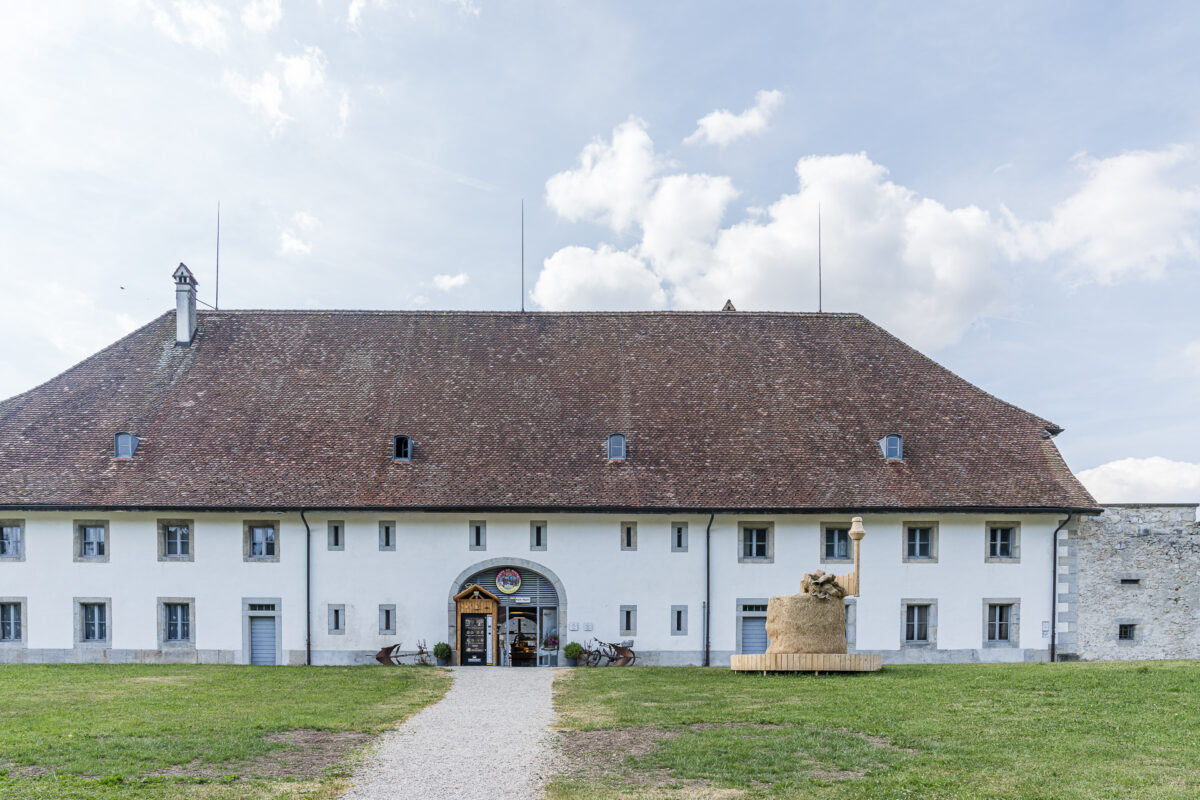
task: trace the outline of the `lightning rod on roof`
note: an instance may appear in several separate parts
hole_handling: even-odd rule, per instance
[[[521,298],[520,307],[522,314],[525,310],[524,284],[525,280],[525,257],[524,234],[524,202],[522,197],[521,202]]]
[[[217,210],[216,247],[216,262],[214,296],[214,310],[219,310],[219,258],[220,236],[220,202],[218,199]]]
[[[821,218],[820,203],[818,203],[818,313],[823,313],[823,284],[822,263],[821,240]]]

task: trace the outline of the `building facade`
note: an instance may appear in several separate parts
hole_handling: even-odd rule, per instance
[[[1052,441],[1061,428],[983,393],[857,315],[716,312],[612,314],[195,311],[195,281],[183,265],[176,271],[177,308],[41,387],[0,404],[0,662],[61,661],[366,664],[382,646],[448,641],[462,663],[554,666],[567,642],[631,640],[642,664],[728,664],[730,654],[764,650],[766,600],[796,590],[806,570],[848,571],[850,517],[864,518],[861,597],[847,599],[848,643],[855,652],[880,652],[888,663],[1049,660],[1060,570],[1057,538],[1100,509],[1066,467]]]
[[[1197,504],[1106,504],[1103,515],[1081,518],[1076,526],[1060,533],[1058,658],[1087,660],[1200,659],[1200,526],[1196,516]]]

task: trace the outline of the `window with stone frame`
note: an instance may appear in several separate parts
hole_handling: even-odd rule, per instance
[[[164,642],[178,643],[191,641],[191,622],[190,603],[164,603]]]
[[[22,642],[22,606],[20,602],[2,602],[0,606],[0,642]]]
[[[22,522],[15,520],[1,520],[0,525],[0,559],[15,560],[23,560],[23,542],[24,526]]]
[[[848,561],[852,559],[852,552],[848,526],[827,526],[823,527],[823,561]]]

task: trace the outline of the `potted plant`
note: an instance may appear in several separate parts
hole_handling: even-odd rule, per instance
[[[570,642],[564,647],[563,652],[566,662],[566,666],[571,667],[577,666],[578,660],[584,651],[582,645],[577,642]]]
[[[452,653],[450,645],[445,642],[438,642],[433,649],[433,654],[436,660],[438,666],[448,666]]]
[[[558,650],[559,640],[556,634],[549,634],[542,641],[542,650],[553,652]]]

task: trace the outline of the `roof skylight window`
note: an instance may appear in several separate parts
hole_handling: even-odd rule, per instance
[[[903,446],[902,437],[897,434],[890,434],[878,440],[884,459],[890,461],[898,461],[903,460]]]
[[[120,459],[128,459],[132,458],[140,442],[139,437],[124,432],[116,434],[114,440],[114,457]]]
[[[625,435],[618,433],[614,433],[609,436],[607,442],[607,459],[615,461],[622,461],[626,459],[627,449]]]
[[[394,437],[393,460],[398,461],[411,461],[413,453],[413,443],[410,437],[406,435],[398,435]]]

